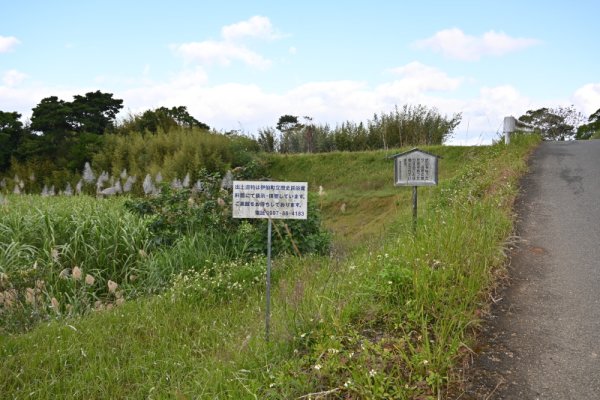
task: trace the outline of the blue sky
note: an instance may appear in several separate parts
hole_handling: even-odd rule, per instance
[[[530,109],[574,104],[586,117],[600,107],[600,53],[598,49],[600,3],[592,1],[350,1],[340,2],[307,0],[300,2],[266,1],[53,1],[0,1],[0,111],[19,111],[26,119],[42,98],[54,95],[69,102],[73,95],[99,90],[124,100],[124,115],[162,106],[186,106],[193,116],[219,130],[239,129],[252,135],[261,127],[274,126],[280,114],[310,115],[316,122],[334,124],[349,120],[358,122],[405,104],[423,104],[437,108],[444,114],[462,113],[463,119],[451,143],[486,144],[496,137],[505,115],[519,116]]]

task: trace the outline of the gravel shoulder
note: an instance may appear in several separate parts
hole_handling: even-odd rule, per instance
[[[600,141],[580,142],[543,142],[530,158],[530,171],[521,181],[521,193],[516,206],[518,216],[517,233],[521,239],[511,255],[509,286],[499,293],[499,297],[484,325],[482,341],[483,345],[467,374],[466,392],[461,395],[460,399],[600,399]]]

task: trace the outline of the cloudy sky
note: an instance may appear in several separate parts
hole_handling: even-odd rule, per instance
[[[19,111],[25,120],[42,98],[54,95],[69,102],[74,95],[99,90],[124,100],[125,113],[135,113],[162,106],[186,106],[194,117],[221,131],[236,129],[252,135],[261,127],[274,126],[281,114],[311,116],[317,122],[334,124],[349,120],[358,122],[405,104],[422,104],[439,109],[444,114],[462,113],[463,119],[451,142],[455,144],[489,143],[502,129],[503,116],[519,116],[530,109],[574,104],[586,117],[600,107],[600,26],[597,22],[600,6],[598,1],[377,1],[218,1],[65,1],[0,0],[0,111]]]

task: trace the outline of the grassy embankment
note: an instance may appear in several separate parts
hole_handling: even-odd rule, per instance
[[[98,311],[81,318],[60,319],[40,325],[29,333],[0,336],[0,391],[5,398],[237,398],[274,399],[325,396],[329,398],[411,398],[444,397],[447,388],[460,378],[452,371],[468,349],[481,310],[486,308],[488,293],[504,263],[503,245],[512,232],[512,204],[516,191],[516,180],[525,169],[525,157],[538,141],[532,137],[516,137],[511,145],[472,148],[434,147],[426,149],[442,156],[439,187],[420,190],[420,217],[417,237],[411,234],[410,189],[392,187],[392,165],[382,152],[349,153],[273,157],[271,168],[274,179],[308,181],[312,191],[324,190],[320,200],[327,224],[334,230],[344,252],[333,257],[282,258],[275,260],[271,343],[264,343],[264,286],[262,280],[263,259],[229,263],[218,259],[211,275],[188,271],[176,279],[171,289],[161,295],[127,302],[111,310]],[[173,254],[172,263],[193,267],[191,251]],[[135,270],[146,268],[143,259]]]

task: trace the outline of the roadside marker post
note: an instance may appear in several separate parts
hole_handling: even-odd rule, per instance
[[[433,186],[438,184],[438,161],[441,157],[424,151],[417,148],[414,148],[408,151],[387,157],[394,159],[394,186],[413,186],[412,201],[412,211],[413,219],[412,224],[413,232],[416,236],[417,222],[418,193],[417,190],[418,186]]]
[[[272,219],[307,219],[308,191],[308,182],[282,182],[260,181],[233,181],[233,189],[232,214],[233,218],[268,219],[267,238],[266,294],[265,323],[265,340],[269,342],[270,330],[271,288]]]

